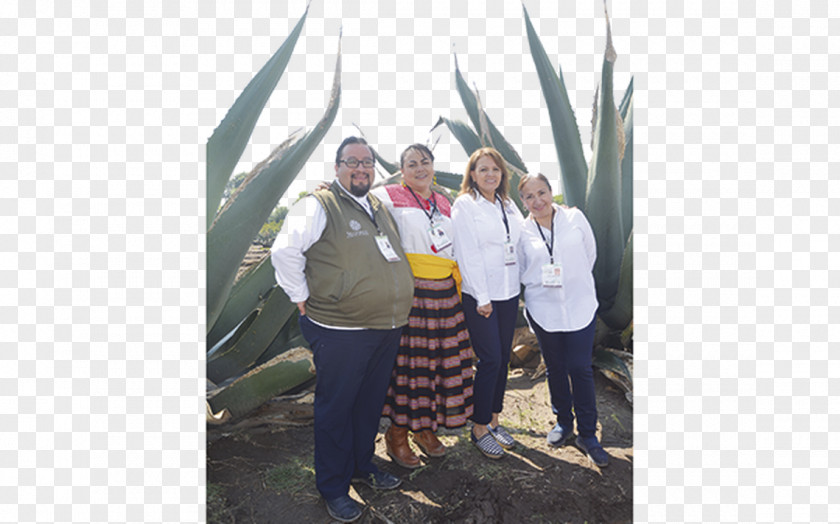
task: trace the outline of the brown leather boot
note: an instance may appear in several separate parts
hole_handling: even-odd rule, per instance
[[[432,457],[440,457],[444,455],[446,451],[446,448],[438,439],[433,431],[427,429],[420,432],[415,432],[411,434],[416,444],[428,455]]]
[[[412,451],[407,440],[408,428],[399,427],[392,424],[385,434],[386,452],[396,463],[403,467],[410,469],[418,468],[421,464],[420,460]]]

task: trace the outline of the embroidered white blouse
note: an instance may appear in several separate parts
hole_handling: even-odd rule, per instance
[[[433,193],[433,200],[434,206],[427,200],[415,193],[417,201],[408,188],[399,184],[390,184],[372,189],[371,193],[382,201],[395,220],[400,234],[403,251],[407,253],[426,254],[454,260],[454,254],[452,245],[439,251],[435,250],[428,231],[431,225],[430,214],[436,226],[439,225],[446,233],[449,239],[453,240],[453,233],[450,204],[446,197]]]
[[[596,245],[592,229],[582,212],[577,208],[565,209],[555,205],[553,250],[554,262],[561,264],[563,278],[562,287],[546,287],[542,285],[542,266],[551,262],[546,243],[551,241],[551,230],[538,225],[533,218],[524,220],[518,251],[522,283],[525,287],[524,295],[527,312],[547,332],[576,331],[584,328],[592,321],[598,306],[592,270],[596,259]]]
[[[452,210],[452,219],[454,232],[455,254],[463,280],[461,290],[474,298],[480,307],[494,301],[508,300],[520,294],[518,262],[511,265],[504,265],[504,245],[507,239],[507,233],[499,201],[492,203],[476,193],[459,196],[454,202]],[[511,241],[515,247],[518,244],[523,220],[522,214],[512,201],[508,200],[504,205]]]

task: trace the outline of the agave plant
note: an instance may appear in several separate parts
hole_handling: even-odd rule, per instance
[[[600,85],[593,108],[592,158],[587,170],[577,127],[562,77],[555,72],[525,10],[525,19],[529,44],[549,111],[561,173],[566,201],[582,210],[592,226],[596,239],[598,252],[594,272],[597,294],[600,305],[598,314],[607,326],[616,330],[624,330],[632,321],[632,110],[633,85],[631,80],[621,103],[621,110],[616,109],[613,93],[613,67],[617,57],[612,41],[609,20],[606,10],[607,38]]]
[[[523,5],[528,41],[548,110],[564,188],[563,197],[566,204],[580,208],[591,224],[597,242],[597,260],[593,271],[599,303],[599,325],[608,328],[599,330],[599,337],[610,331],[632,330],[632,168],[632,125],[633,85],[631,81],[617,110],[613,96],[613,65],[617,56],[612,43],[610,24],[607,15],[607,39],[600,86],[596,94],[593,112],[592,158],[587,168],[579,131],[561,72],[555,71]],[[519,155],[498,130],[482,107],[477,92],[470,90],[459,69],[456,56],[455,63],[456,88],[473,125],[441,117],[435,126],[445,125],[469,155],[482,146],[492,146],[500,152],[512,174],[511,186],[516,188],[520,176],[528,171]],[[630,381],[631,374],[625,363],[613,354],[597,350],[592,361],[596,366],[622,374]],[[461,177],[457,176],[443,184],[453,188],[460,185]],[[526,212],[515,191],[513,197],[522,212]]]
[[[280,199],[325,135],[334,120],[339,106],[341,62],[340,41],[330,101],[322,118],[312,130],[294,133],[251,171],[224,203],[220,205],[225,187],[247,144],[258,118],[287,65],[304,24],[308,9],[282,45],[245,88],[207,142],[207,378],[215,385],[224,385],[208,394],[208,420],[224,420],[225,416],[241,416],[271,397],[311,379],[314,372],[308,350],[286,353],[289,349],[306,345],[297,328],[296,308],[276,282],[268,255],[238,279],[237,272],[254,239]]]

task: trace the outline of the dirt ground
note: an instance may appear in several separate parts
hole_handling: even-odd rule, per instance
[[[388,419],[382,419],[376,442],[375,464],[404,480],[398,490],[376,491],[363,484],[353,485],[349,494],[365,508],[359,523],[558,523],[623,523],[632,521],[633,452],[632,447],[632,406],[612,383],[596,372],[596,394],[599,413],[598,437],[612,458],[609,467],[599,468],[572,444],[559,449],[549,446],[544,437],[553,424],[545,376],[532,380],[532,369],[513,369],[510,373],[501,422],[518,441],[518,445],[500,460],[487,459],[470,442],[467,427],[456,430],[438,430],[439,438],[449,447],[445,457],[429,458],[415,450],[425,465],[412,471],[394,464],[385,453],[384,435]],[[314,484],[312,406],[314,383],[296,394],[278,397],[239,423],[207,427],[207,521],[211,523],[275,522],[320,523],[332,522]]]

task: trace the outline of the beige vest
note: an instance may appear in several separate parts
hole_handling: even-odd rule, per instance
[[[326,212],[327,222],[322,237],[305,252],[306,260],[305,273],[310,294],[306,304],[306,315],[320,323],[340,327],[359,327],[373,329],[389,329],[405,325],[413,302],[414,278],[402,248],[396,224],[384,205],[374,195],[368,195],[379,230],[389,238],[390,244],[401,260],[388,263],[378,248],[374,238],[378,233],[368,213],[339,187],[336,180],[328,190],[317,191],[313,194]]]

